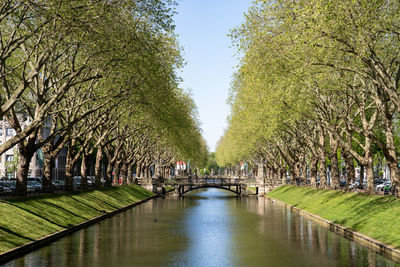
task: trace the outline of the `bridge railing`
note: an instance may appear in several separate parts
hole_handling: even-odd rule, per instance
[[[196,184],[200,184],[198,183],[205,184],[241,184],[245,183],[245,179],[233,178],[212,177],[211,177],[189,177],[189,178],[185,180],[180,180],[185,183]]]
[[[248,184],[253,182],[254,184],[255,180],[255,179],[244,178],[234,177],[212,176],[182,176],[178,177],[174,177],[173,179],[163,179],[163,183],[168,184],[205,184],[203,183],[212,184]]]

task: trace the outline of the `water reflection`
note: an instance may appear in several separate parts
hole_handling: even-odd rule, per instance
[[[261,240],[253,240],[253,243],[260,242],[260,246],[266,246],[265,239],[273,239],[277,244],[282,250],[278,253],[282,256],[281,260],[281,264],[287,266],[392,266],[400,266],[400,265],[380,255],[375,252],[365,248],[355,242],[346,239],[334,233],[306,218],[298,215],[285,208],[280,204],[259,198],[256,205],[250,200],[243,199],[241,203],[244,207],[238,209],[238,211],[246,210],[257,214],[262,218],[258,223],[258,233],[262,235]],[[277,254],[274,250],[264,261],[274,266],[279,266],[279,259],[273,260]],[[287,245],[292,252],[291,255],[282,255],[282,252]],[[254,264],[242,266],[257,266],[258,262]],[[243,244],[243,240],[241,240],[235,244]],[[234,234],[241,235],[240,230]],[[307,257],[314,259],[310,262]],[[285,242],[278,242],[284,238]],[[301,251],[301,255],[296,254]]]
[[[50,245],[9,263],[5,266],[398,266],[394,262],[337,235],[306,218],[293,213],[281,205],[262,198],[240,198],[228,192],[215,189],[208,189],[190,193],[183,199],[170,198],[164,199],[156,199],[66,237]]]

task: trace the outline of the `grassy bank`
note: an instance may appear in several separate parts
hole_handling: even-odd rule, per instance
[[[165,186],[165,189],[167,192],[175,188],[171,186]]]
[[[257,189],[258,188],[249,186],[247,187],[246,188],[246,189],[254,193],[255,193]]]
[[[0,201],[0,253],[1,253],[29,242],[72,226],[101,215],[106,212],[110,212],[139,201],[154,195],[153,193],[135,185],[117,187],[73,193],[56,194],[5,201]]]
[[[295,207],[326,219],[366,235],[372,238],[393,246],[400,249],[400,200],[390,196],[374,196],[362,194],[330,190],[321,190],[285,185],[269,193],[268,196],[282,201]]]

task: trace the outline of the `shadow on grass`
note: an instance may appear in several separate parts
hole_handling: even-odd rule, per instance
[[[318,189],[314,189],[309,191],[303,194],[306,196],[309,196],[314,195],[319,193],[319,190]]]
[[[349,221],[349,218],[346,218],[342,219],[334,220],[333,222],[337,224],[344,225]]]
[[[33,241],[36,240],[22,235],[11,230],[7,228],[0,226],[0,231],[2,231],[15,236],[29,241]]]
[[[344,226],[380,241],[398,248],[400,247],[400,199],[390,196],[384,196],[370,195],[363,193],[359,193],[340,191],[317,189],[307,188],[309,189],[297,188],[293,186],[286,186],[270,196],[280,199],[286,199],[286,203],[292,204],[292,205],[320,216],[333,222]]]
[[[86,220],[86,218],[75,213],[61,206],[51,202],[47,200],[44,200],[43,203],[45,203],[47,205],[54,207],[56,209],[58,209],[78,218],[80,218],[84,220]],[[72,224],[68,224],[66,225],[62,227],[69,227],[74,225]]]
[[[45,217],[44,216],[32,211],[17,205],[13,203],[9,203],[9,204],[22,210],[33,215],[42,219],[48,222],[61,228],[63,228],[65,227]]]
[[[96,189],[77,192],[65,192],[61,194],[56,193],[30,197],[23,197],[3,202],[15,207],[44,220],[56,226],[63,228],[73,226],[73,223],[61,223],[66,216],[59,216],[58,222],[53,220],[45,213],[41,214],[30,209],[40,209],[41,204],[55,209],[54,216],[56,216],[57,210],[65,214],[62,215],[68,214],[72,217],[74,217],[79,220],[86,220],[87,218],[78,214],[59,204],[56,202],[64,203],[65,199],[59,199],[65,197],[70,198],[73,202],[69,204],[76,203],[87,208],[94,213],[101,214],[103,210],[90,205],[91,200],[94,202],[101,203],[105,206],[115,210],[121,208],[112,203],[109,203],[100,197],[93,194],[96,190],[105,196],[105,198],[111,198],[109,202],[125,202],[129,203],[137,200],[127,201],[127,199],[134,198],[138,198],[138,200],[149,197],[153,195],[152,193],[138,186],[125,186],[123,187],[115,187]],[[82,196],[82,200],[78,198]]]
[[[124,195],[120,193],[122,193],[123,192],[128,195],[129,196],[133,196],[137,198],[139,200],[147,198],[153,196],[154,194],[144,189],[132,188],[132,189],[121,190],[122,192],[110,191],[112,192],[107,192],[109,196],[114,198],[118,200],[124,200],[126,199]]]
[[[352,230],[358,231],[364,227],[371,218],[371,215],[377,216],[380,213],[385,213],[389,209],[398,207],[400,210],[400,202],[395,198],[391,196],[378,196],[362,195],[356,194],[349,197],[338,203],[339,206],[343,206],[346,210],[347,215],[341,215],[346,217],[342,219],[336,220],[336,223],[344,225],[351,222],[349,221],[354,221],[354,223],[348,225]],[[382,218],[383,219],[389,219],[387,218]]]
[[[87,189],[83,191],[79,191],[69,192],[67,191],[59,193],[51,193],[42,195],[25,197],[21,197],[5,201],[3,202],[10,203],[15,203],[31,201],[51,199],[57,199],[64,196],[80,195],[84,195],[90,193],[94,191],[98,191],[113,197],[120,195],[121,191],[125,192],[131,195],[148,197],[153,196],[153,193],[139,186],[127,185],[128,186],[113,187],[109,187],[93,189]]]
[[[81,205],[83,205],[94,211],[101,214],[102,210],[100,210],[91,205],[86,203],[83,201],[81,200],[84,200],[89,202],[91,201],[85,198],[78,199],[74,197],[76,196],[69,196],[67,197],[71,199],[75,202]],[[94,202],[93,204],[95,204]]]
[[[93,199],[91,200],[96,201],[101,203],[105,206],[110,207],[112,209],[116,209],[120,208],[116,206],[111,204],[110,203],[105,201],[105,200],[98,197],[92,194],[85,196],[89,199]]]

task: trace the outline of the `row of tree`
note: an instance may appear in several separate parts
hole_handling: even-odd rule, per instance
[[[244,158],[252,164],[267,164],[272,176],[282,178],[288,169],[292,177],[301,181],[306,181],[306,170],[310,171],[310,184],[314,187],[319,176],[321,187],[339,187],[339,168],[344,168],[348,183],[355,178],[355,166],[361,167],[361,177],[366,169],[367,192],[373,192],[374,166],[376,159],[383,158],[390,170],[390,177],[394,188],[399,187],[400,177],[398,162],[399,152],[400,70],[400,2],[395,0],[323,1],[318,0],[292,1],[281,0],[277,1],[255,1],[247,13],[245,22],[230,33],[241,57],[240,65],[232,83],[231,112],[229,127],[220,141],[217,150],[217,160],[220,165],[235,165]],[[327,184],[327,167],[332,175],[331,183]]]
[[[175,3],[169,0],[130,0],[116,1],[112,0],[80,1],[50,0],[30,1],[5,0],[0,2],[0,78],[1,82],[0,115],[17,133],[0,145],[0,155],[17,145],[19,156],[17,179],[17,193],[26,193],[29,164],[35,152],[41,149],[44,155],[43,186],[50,189],[55,159],[61,150],[66,147],[66,189],[72,188],[74,167],[80,162],[83,187],[86,183],[87,158],[92,154],[96,155],[95,171],[96,175],[96,185],[100,185],[101,163],[107,164],[106,179],[110,185],[113,171],[115,176],[132,177],[133,167],[137,168],[136,173],[145,175],[151,165],[156,164],[159,172],[180,158],[190,159],[197,164],[203,164],[207,156],[206,146],[201,136],[194,103],[189,94],[178,88],[179,78],[176,72],[182,65],[181,50],[175,39],[172,17]]]

